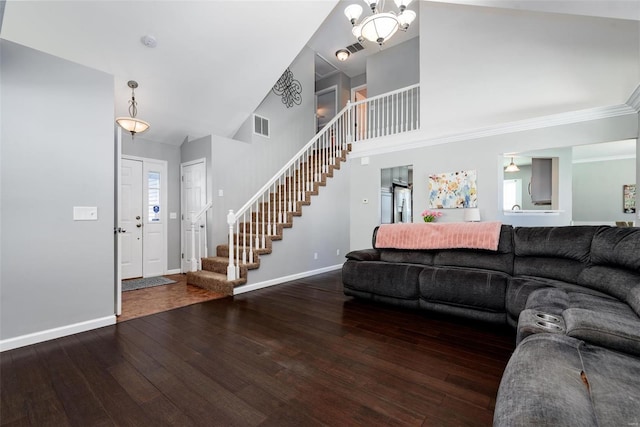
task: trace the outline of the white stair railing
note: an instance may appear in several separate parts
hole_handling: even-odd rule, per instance
[[[190,268],[192,272],[201,269],[202,249],[202,245],[203,233],[204,235],[204,257],[208,257],[206,220],[204,224],[203,223],[202,229],[198,234],[197,257],[196,254],[195,231],[197,227],[197,223],[207,210],[211,208],[212,202],[208,202],[197,214],[191,210],[190,215],[190,221],[191,225],[190,229],[191,237],[191,249]]]
[[[267,248],[267,236],[276,235],[283,223],[292,222],[293,213],[298,211],[330,170],[348,149],[348,144],[357,141],[401,133],[419,129],[419,85],[413,85],[408,87],[353,103],[349,103],[244,205],[235,213],[231,209],[226,218],[229,231],[229,264],[227,270],[227,280],[234,280],[240,278],[240,265],[255,263],[256,251]]]

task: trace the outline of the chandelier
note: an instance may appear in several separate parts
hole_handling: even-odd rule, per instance
[[[128,87],[132,89],[132,94],[131,99],[129,102],[129,117],[120,117],[116,118],[116,123],[125,130],[131,133],[132,139],[136,133],[140,133],[146,131],[150,127],[149,123],[142,120],[136,118],[137,112],[137,103],[135,99],[135,94],[134,90],[138,87],[138,83],[135,81],[128,81]]]
[[[412,0],[393,0],[399,9],[399,13],[389,12],[384,12],[385,0],[375,1],[363,0],[371,9],[372,15],[365,17],[358,25],[357,22],[363,12],[363,8],[357,4],[352,4],[346,7],[344,13],[353,26],[352,31],[353,35],[361,42],[365,40],[378,43],[381,47],[385,41],[393,36],[398,29],[406,31],[416,17],[416,12],[406,9]]]

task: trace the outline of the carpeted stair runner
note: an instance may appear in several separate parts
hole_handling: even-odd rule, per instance
[[[326,186],[326,180],[333,176],[333,171],[340,168],[340,163],[346,160],[350,146],[348,150],[344,150],[335,160],[335,164],[327,166],[327,171],[321,174],[321,180],[313,184],[313,190],[304,192],[304,200],[295,202],[295,210],[287,213],[285,221],[277,221],[274,234],[265,236],[265,248],[259,249],[253,246],[253,263],[241,263],[239,267],[239,278],[232,281],[227,281],[227,268],[229,264],[229,244],[224,244],[216,246],[216,256],[201,259],[202,269],[194,272],[187,272],[187,283],[206,289],[232,296],[234,288],[247,282],[248,271],[260,267],[260,256],[271,253],[273,249],[272,242],[278,240],[282,240],[283,228],[292,228],[294,217],[302,215],[302,206],[310,205],[312,196],[318,195],[320,186]],[[248,248],[250,239],[255,239],[256,235],[249,235],[250,230],[255,232],[256,220],[260,228],[263,219],[268,217],[268,208],[272,209],[271,218],[275,218],[276,204],[290,202],[291,195],[280,192],[270,193],[270,203],[261,203],[262,212],[253,212],[252,217],[252,224],[246,223],[239,224],[239,241]],[[293,178],[288,178],[290,184],[294,178],[299,183],[301,175],[300,171],[308,167],[308,163],[303,163],[295,174]],[[242,252],[242,246],[238,249]]]

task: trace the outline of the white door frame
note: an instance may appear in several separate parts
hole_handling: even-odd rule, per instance
[[[207,163],[206,158],[201,158],[185,162],[180,164],[180,193],[181,201],[180,199],[181,219],[180,224],[181,234],[181,251],[180,268],[182,273],[187,273],[184,270],[184,257],[187,252],[186,245],[187,241],[183,221],[185,221],[185,215],[188,215],[188,212],[184,212],[183,209],[185,205],[185,195],[183,189],[184,183],[183,179],[184,173],[184,167],[202,163],[204,167],[204,191],[205,195],[204,206],[210,200],[209,185],[207,175]],[[204,213],[204,219],[205,225],[204,232],[208,234],[208,227],[206,227],[209,212]],[[204,236],[205,242],[209,240],[208,236]],[[207,243],[205,243],[205,248],[206,250]],[[204,255],[208,257],[208,254]]]
[[[144,173],[148,168],[148,164],[155,164],[160,166],[161,170],[161,196],[160,210],[163,220],[161,221],[163,237],[162,260],[162,274],[167,274],[168,233],[168,226],[169,216],[167,211],[168,201],[168,161],[128,155],[122,155],[121,158],[136,161],[141,161],[143,164],[143,206],[147,207],[148,201],[148,182]],[[143,277],[150,277],[145,270],[145,252],[143,248]],[[148,218],[146,217],[147,213],[143,208],[143,224],[147,223]],[[143,228],[143,242],[145,230]]]
[[[121,200],[120,202],[121,191],[120,187],[121,183],[122,145],[122,131],[119,126],[115,126],[115,170],[114,176],[115,194],[115,200],[116,206],[114,210],[114,214],[115,258],[115,264],[114,268],[115,274],[115,315],[118,316],[122,314],[122,289],[121,246],[120,219]]]

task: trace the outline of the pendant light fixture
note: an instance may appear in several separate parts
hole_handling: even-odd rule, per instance
[[[135,89],[139,86],[136,81],[132,80],[128,82],[128,87],[132,89],[132,94],[128,109],[130,117],[120,117],[116,118],[116,123],[125,130],[131,133],[133,139],[136,133],[141,133],[149,129],[150,125],[144,121],[136,118],[137,112],[137,103],[135,99]]]
[[[413,0],[394,0],[394,1],[400,13],[388,12],[384,12],[385,0],[373,1],[375,0],[364,0],[364,2],[371,9],[372,15],[365,17],[359,25],[357,22],[363,12],[363,8],[358,4],[352,4],[347,7],[344,12],[347,18],[353,26],[352,31],[353,35],[360,41],[368,40],[377,43],[381,46],[386,41],[394,35],[397,30],[406,31],[416,17],[416,13],[406,8]]]
[[[506,172],[516,172],[520,171],[519,167],[514,163],[513,158],[512,156],[511,158],[511,163],[503,170]]]

